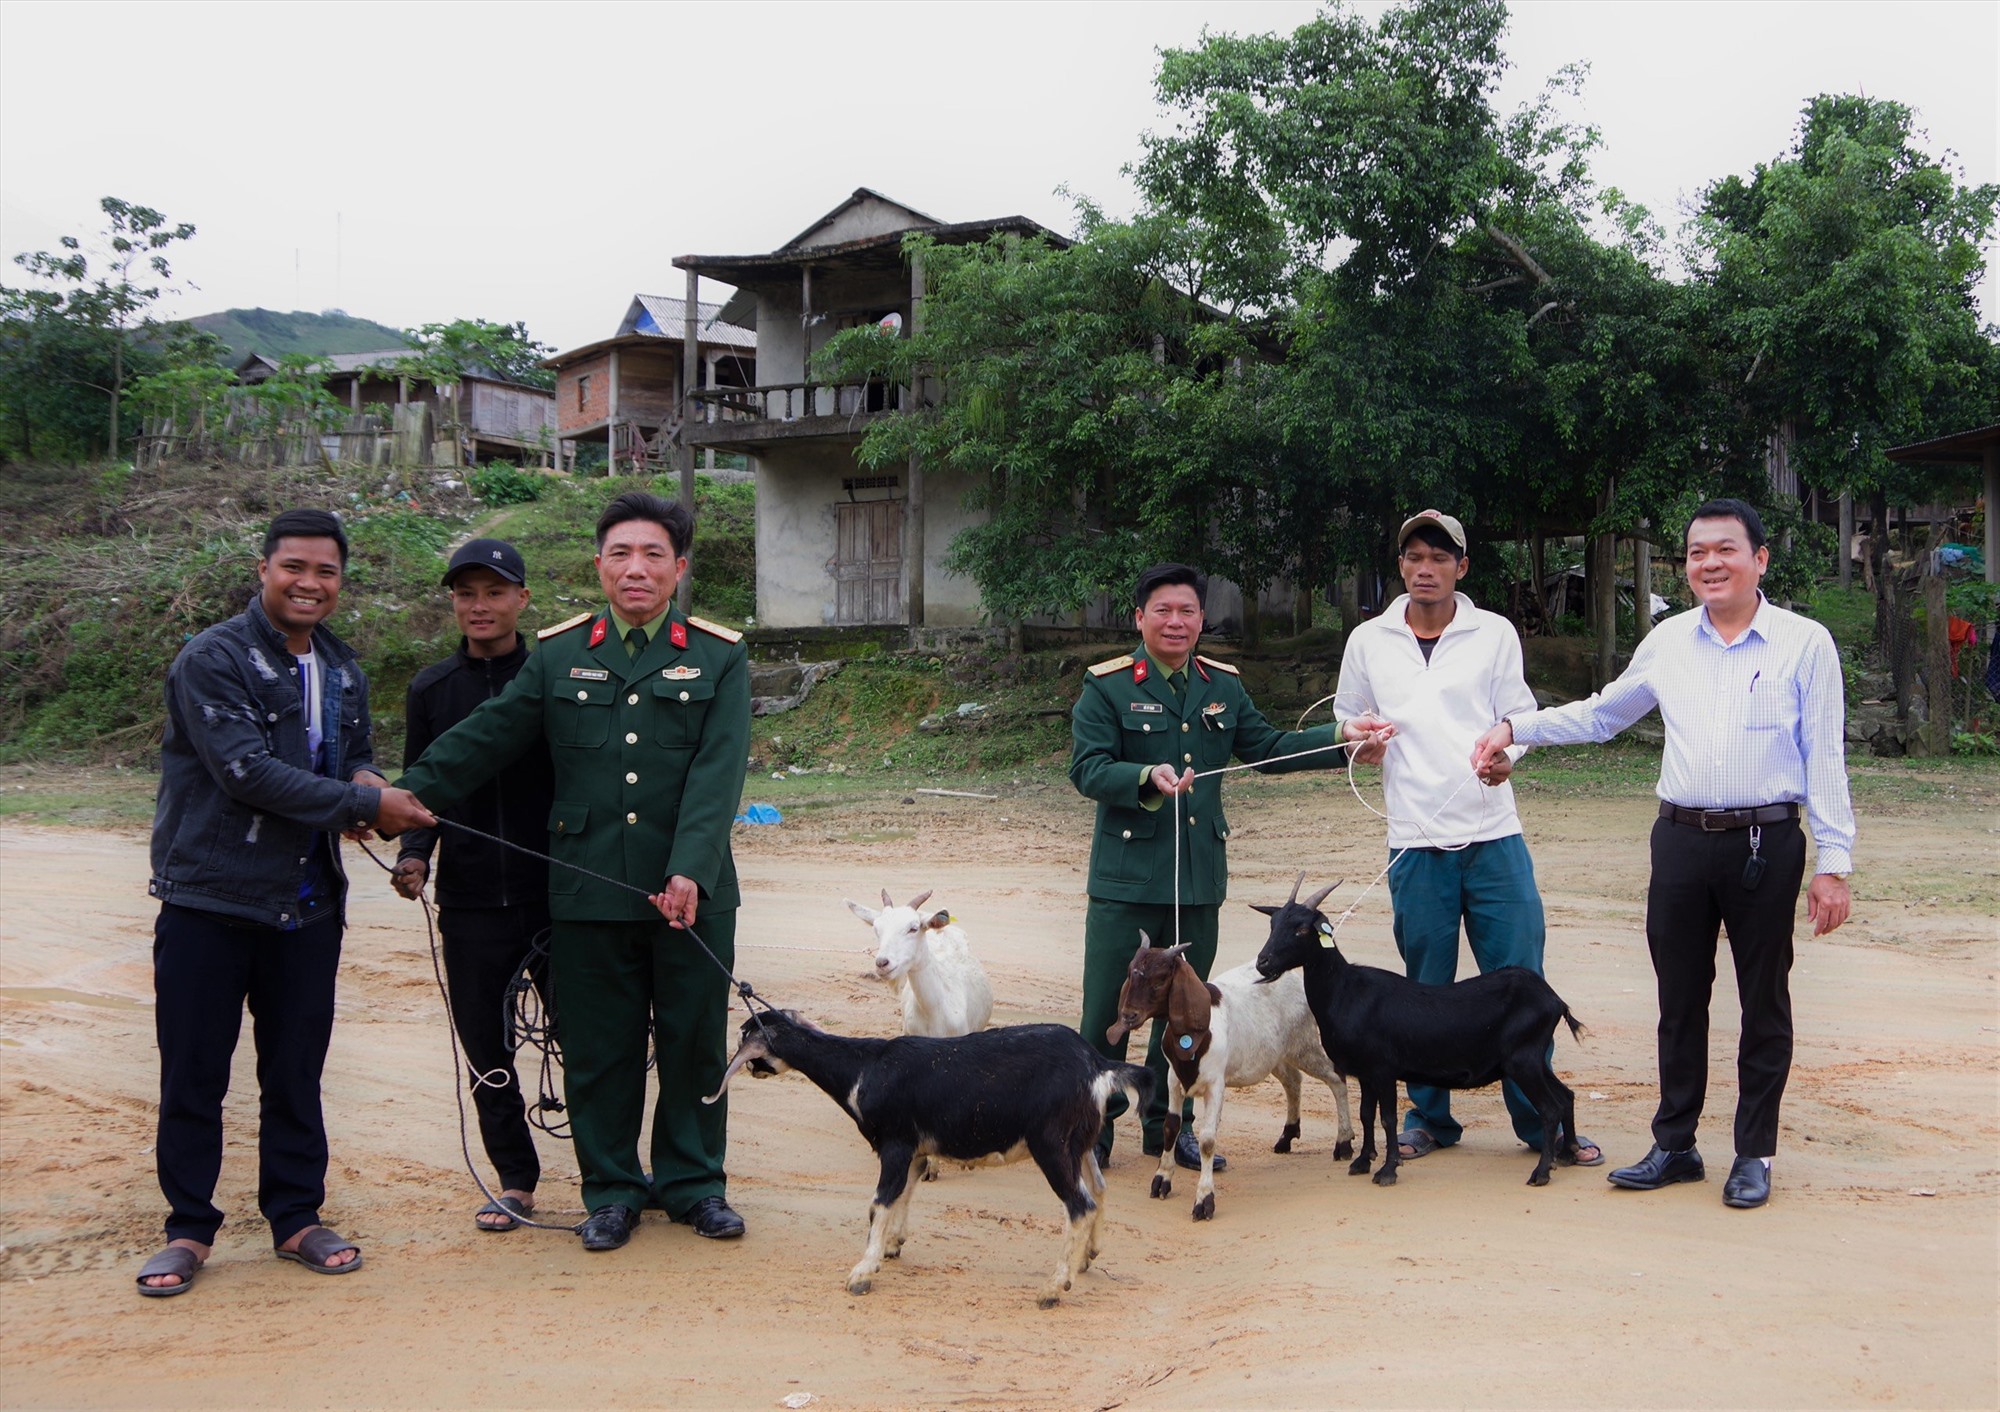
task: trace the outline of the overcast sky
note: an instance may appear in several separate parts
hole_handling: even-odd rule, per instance
[[[864,184],[948,221],[1021,213],[1065,232],[1073,225],[1062,185],[1122,216],[1134,203],[1121,169],[1159,118],[1151,97],[1156,48],[1192,45],[1205,27],[1234,34],[1293,29],[1314,12],[1300,0],[1211,3],[623,3],[42,3],[0,2],[0,254],[52,247],[61,234],[96,229],[98,197],[117,194],[200,228],[175,255],[178,315],[238,306],[344,310],[399,327],[463,317],[526,321],[536,338],[566,348],[610,335],[633,292],[681,293],[673,255],[766,252]],[[1509,110],[1568,61],[1592,67],[1577,113],[1603,130],[1596,177],[1652,207],[1668,224],[1708,180],[1774,158],[1788,145],[1802,102],[1819,91],[1861,91],[1915,107],[1934,151],[1953,150],[1974,182],[2000,175],[2000,1],[1794,1],[1517,0],[1504,46],[1513,66],[1499,103]],[[1984,309],[1998,309],[1990,262]]]

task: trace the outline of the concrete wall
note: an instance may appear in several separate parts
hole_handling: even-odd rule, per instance
[[[919,221],[911,212],[884,202],[865,199],[842,211],[824,226],[814,230],[805,239],[805,245],[814,247],[837,244],[910,229],[929,228],[932,223]]]
[[[976,584],[968,577],[948,576],[942,565],[955,535],[969,524],[983,521],[984,515],[965,509],[964,500],[972,481],[962,473],[929,470],[925,477],[926,528],[925,543],[925,626],[969,626],[983,624],[985,615]]]
[[[810,350],[817,352],[842,326],[843,316],[861,312],[899,311],[907,322],[911,314],[907,271],[888,272],[815,269],[813,281],[813,308],[820,317],[811,328]],[[757,287],[758,319],[757,377],[760,384],[774,385],[806,381],[807,350],[801,330],[802,290],[798,280]]]

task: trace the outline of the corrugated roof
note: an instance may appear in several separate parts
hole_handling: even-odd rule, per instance
[[[636,295],[637,314],[629,313],[626,324],[621,326],[619,334],[633,333],[679,341],[684,337],[686,300],[680,297],[643,294]],[[756,350],[756,336],[753,330],[720,320],[723,305],[702,300],[697,307],[697,329],[700,342]]]

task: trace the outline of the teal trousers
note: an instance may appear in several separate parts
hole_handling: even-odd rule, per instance
[[[1518,834],[1453,850],[1411,848],[1400,854],[1389,873],[1396,943],[1410,978],[1429,984],[1450,984],[1457,976],[1460,924],[1480,973],[1515,965],[1542,974],[1545,942],[1544,911],[1524,837]],[[1464,1130],[1451,1113],[1450,1090],[1411,1084],[1404,1129],[1424,1128],[1444,1147],[1457,1143]],[[1539,1150],[1543,1123],[1531,1102],[1512,1082],[1503,1082],[1503,1097],[1516,1136]]]

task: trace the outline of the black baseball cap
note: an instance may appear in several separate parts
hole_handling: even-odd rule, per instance
[[[502,540],[481,538],[468,541],[454,552],[441,582],[448,587],[459,572],[473,568],[486,568],[517,585],[525,585],[526,569],[522,556],[512,544]]]

